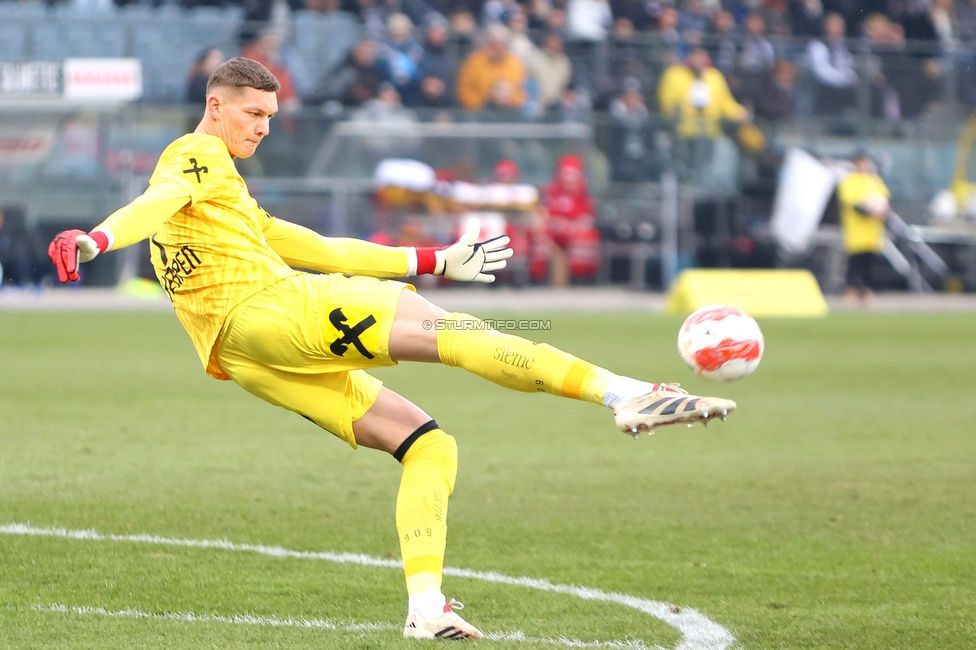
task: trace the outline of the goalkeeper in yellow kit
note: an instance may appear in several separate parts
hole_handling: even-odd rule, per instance
[[[162,154],[145,193],[107,218],[90,233],[75,229],[59,233],[48,249],[62,282],[78,279],[78,263],[149,238],[153,267],[210,376],[232,380],[260,398],[300,414],[355,447],[360,445],[388,452],[403,465],[395,517],[408,593],[405,638],[478,638],[484,635],[456,613],[441,591],[449,496],[453,491],[457,469],[457,444],[423,410],[366,373],[365,369],[410,361],[438,362],[463,368],[509,389],[546,393],[603,404],[613,409],[618,428],[635,436],[663,425],[694,422],[725,415],[736,407],[730,400],[692,396],[674,386],[654,384],[616,375],[550,346],[485,328],[474,316],[444,311],[418,295],[409,284],[384,279],[430,273],[461,281],[491,282],[511,254],[506,236],[479,243],[479,224],[473,220],[457,243],[440,249],[387,247],[353,239],[327,238],[267,214],[250,195],[232,159],[250,157],[269,130],[269,121],[277,111],[278,81],[263,65],[239,57],[222,64],[208,80],[206,112],[194,132],[175,140]]]

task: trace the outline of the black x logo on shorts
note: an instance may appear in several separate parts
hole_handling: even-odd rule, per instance
[[[346,324],[346,317],[340,308],[336,308],[329,315],[329,320],[342,335],[330,344],[330,351],[337,356],[344,356],[350,344],[354,346],[366,359],[373,359],[374,355],[367,350],[359,338],[363,332],[376,323],[376,319],[371,314],[355,325],[351,327]]]

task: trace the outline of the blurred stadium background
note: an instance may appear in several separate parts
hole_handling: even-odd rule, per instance
[[[818,231],[801,252],[784,250],[769,227],[785,154],[799,148],[821,160],[846,160],[857,149],[873,154],[891,191],[893,208],[910,227],[895,238],[905,262],[880,279],[884,289],[976,291],[976,229],[968,215],[968,147],[965,125],[976,101],[976,21],[968,2],[248,0],[244,2],[0,1],[0,203],[9,229],[23,222],[31,242],[27,283],[50,283],[42,251],[51,235],[64,227],[91,227],[143,189],[164,146],[196,124],[202,105],[187,102],[191,74],[200,54],[215,47],[225,59],[251,49],[266,36],[273,41],[263,54],[291,79],[281,114],[255,158],[239,165],[257,199],[269,211],[327,234],[373,237],[382,241],[450,240],[453,215],[428,201],[385,201],[375,172],[384,159],[417,159],[437,171],[437,177],[487,183],[500,159],[517,163],[523,182],[542,189],[564,153],[581,156],[595,203],[599,261],[580,281],[664,290],[680,269],[689,267],[810,267],[827,295],[842,289],[843,257],[837,230],[836,200],[829,201]],[[446,25],[448,39],[440,53],[453,65],[450,84],[465,57],[482,46],[489,24],[508,24],[508,48],[526,62],[525,100],[509,106],[463,108],[452,92],[439,102],[418,97],[416,85],[402,81],[403,54],[417,58],[433,23]],[[706,48],[759,132],[730,123],[706,137],[690,137],[660,110],[658,92],[666,68],[698,47]],[[846,21],[844,46],[857,79],[843,96],[828,103],[810,55],[825,16],[837,11]],[[370,93],[352,100],[329,86],[350,60],[350,51],[365,39],[376,46],[376,71]],[[86,286],[112,285],[137,274],[152,277],[140,250],[98,259],[87,269]],[[552,31],[560,34],[571,72],[545,106],[543,73],[531,63]],[[949,271],[934,274],[911,244],[930,243]],[[545,281],[517,265],[505,279],[510,285]],[[406,16],[410,42],[397,41],[395,17]],[[86,59],[117,59],[122,67],[84,67]],[[83,70],[103,77],[87,86],[83,75],[69,73],[80,60]],[[767,101],[770,92],[783,94],[774,107]],[[384,81],[400,91],[383,97]],[[512,224],[526,217],[502,210]]]
[[[853,0],[529,0],[308,0],[187,3],[0,1],[0,253],[6,272],[0,318],[0,647],[59,648],[251,647],[400,648],[402,581],[397,572],[187,548],[93,541],[93,535],[152,535],[398,558],[392,521],[398,466],[341,446],[308,422],[203,375],[167,301],[135,299],[111,288],[150,275],[143,245],[100,257],[84,267],[83,290],[54,290],[44,249],[64,227],[90,228],[143,190],[161,150],[198,122],[203,105],[187,99],[196,62],[210,48],[233,57],[270,33],[294,91],[255,157],[239,164],[253,194],[268,211],[321,232],[402,243],[448,241],[462,213],[475,210],[491,228],[531,226],[533,205],[490,194],[502,159],[515,163],[522,182],[544,194],[558,160],[570,154],[583,160],[600,238],[596,263],[574,291],[550,291],[525,242],[501,288],[439,287],[437,304],[487,317],[546,320],[540,338],[620,372],[733,397],[741,408],[727,423],[659,433],[636,444],[615,432],[599,408],[507,392],[451,369],[415,364],[377,372],[387,384],[432,412],[461,442],[461,476],[452,502],[449,565],[665,601],[672,616],[696,610],[729,631],[732,648],[971,649],[976,633],[975,399],[976,230],[969,153],[976,136],[976,2]],[[763,366],[746,381],[715,387],[691,375],[673,345],[682,316],[667,313],[665,292],[680,269],[810,269],[836,313],[825,319],[759,317],[768,343]],[[776,199],[803,207],[806,176],[784,183],[784,161],[801,154],[824,169],[840,168],[858,150],[874,156],[905,226],[889,233],[904,263],[884,274],[878,310],[939,313],[874,313],[839,299],[844,265],[835,198],[825,197],[806,247],[787,248],[773,228]],[[542,106],[539,68],[530,74],[518,107],[465,109],[453,94],[439,103],[380,91],[396,57],[387,27],[402,12],[420,44],[433,26],[447,24],[443,74],[452,79],[495,21],[509,25],[509,48],[531,59],[553,31],[561,34],[571,69],[552,104]],[[729,647],[680,639],[679,631],[634,609],[451,576],[449,590],[494,637],[491,648],[546,647]],[[703,138],[685,138],[659,105],[660,79],[699,44],[709,52],[761,135],[730,122]],[[830,12],[842,14],[854,83],[838,108],[827,107],[809,52]],[[371,92],[351,98],[331,87],[363,40],[371,41],[379,62],[360,77]],[[320,619],[354,624],[324,631],[277,624]],[[774,65],[751,77],[749,52],[772,53]],[[276,624],[232,625],[251,616]]]

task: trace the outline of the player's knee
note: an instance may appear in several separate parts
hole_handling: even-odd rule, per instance
[[[419,428],[401,444],[394,454],[395,458],[404,464],[411,463],[430,463],[444,471],[448,482],[450,491],[453,492],[456,479],[458,460],[458,447],[454,437],[444,432],[432,420]]]

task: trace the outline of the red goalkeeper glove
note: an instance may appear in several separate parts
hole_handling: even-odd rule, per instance
[[[472,218],[468,222],[464,233],[457,242],[450,246],[441,248],[417,248],[417,274],[427,274],[440,275],[456,281],[470,281],[490,283],[496,280],[493,272],[503,269],[507,264],[507,259],[513,256],[513,250],[508,247],[510,239],[506,234],[483,242],[478,241],[480,234],[480,220]]]
[[[57,269],[58,277],[60,282],[77,281],[80,277],[78,270],[79,264],[93,259],[100,253],[108,249],[109,245],[108,237],[104,232],[98,231],[87,233],[81,230],[75,229],[61,232],[54,239],[48,247],[48,254]]]

